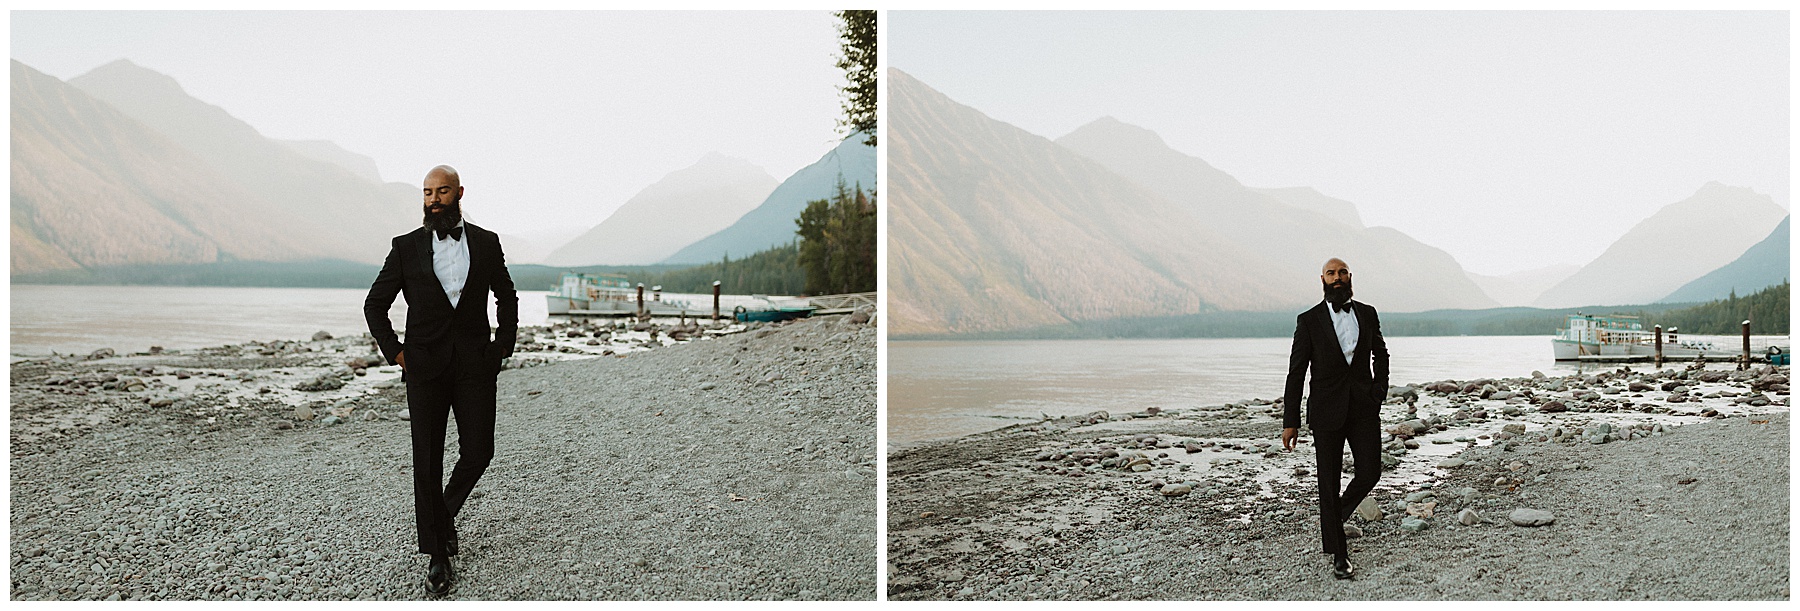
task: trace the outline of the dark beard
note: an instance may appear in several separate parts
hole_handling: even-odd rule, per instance
[[[1353,293],[1350,279],[1342,280],[1342,286],[1335,288],[1322,280],[1324,294],[1324,298],[1329,302],[1335,305],[1342,306],[1352,299]]]
[[[435,214],[431,213],[429,205],[424,206],[423,226],[435,232],[446,231],[455,227],[462,219],[460,208],[460,200],[452,202],[441,211]]]

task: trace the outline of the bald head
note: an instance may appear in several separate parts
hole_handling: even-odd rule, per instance
[[[428,183],[435,177],[447,182],[450,186],[460,186],[460,178],[458,173],[453,167],[446,165],[438,165],[428,171],[426,178]]]
[[[424,204],[428,209],[434,206],[447,206],[460,202],[463,192],[463,188],[460,184],[460,177],[455,169],[447,165],[439,165],[428,171],[423,183]]]
[[[424,225],[429,228],[448,230],[461,221],[460,201],[464,192],[459,176],[455,169],[447,165],[441,165],[433,168],[428,172],[423,182],[423,193]]]
[[[1351,273],[1346,263],[1339,258],[1330,258],[1322,268],[1321,279],[1327,300],[1340,304],[1348,301],[1352,295]]]

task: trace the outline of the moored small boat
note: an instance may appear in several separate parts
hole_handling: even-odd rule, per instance
[[[775,322],[808,317],[821,308],[806,299],[780,298],[785,304],[779,304],[767,295],[751,295],[751,301],[733,308],[733,319],[742,322]]]

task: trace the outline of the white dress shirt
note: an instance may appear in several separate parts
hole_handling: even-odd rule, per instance
[[[1354,301],[1349,301],[1346,310],[1341,313],[1334,309],[1328,301],[1325,305],[1327,308],[1347,364],[1353,361],[1353,354],[1358,341],[1359,331],[1358,323],[1353,305]]]
[[[459,303],[461,293],[466,282],[469,268],[468,232],[465,227],[460,239],[438,239],[436,231],[431,232],[434,272],[453,308]],[[465,225],[459,221],[457,227],[461,228]]]

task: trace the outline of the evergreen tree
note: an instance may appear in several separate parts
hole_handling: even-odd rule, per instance
[[[830,199],[810,201],[796,221],[800,244],[798,261],[805,271],[807,293],[816,295],[867,292],[876,290],[876,213],[873,198],[863,192],[860,183],[853,190],[840,179]]]
[[[1737,296],[1734,289],[1727,298],[1644,318],[1645,328],[1660,324],[1664,329],[1679,328],[1682,333],[1713,335],[1738,335],[1741,331],[1741,325],[1744,320],[1752,321],[1752,333],[1762,335],[1783,335],[1789,333],[1790,284],[1784,280],[1783,284],[1768,287],[1748,296]]]
[[[862,131],[867,145],[876,146],[877,70],[877,39],[876,10],[846,10],[838,12],[841,55],[835,65],[845,73],[848,84],[839,88],[844,97],[841,103],[844,116],[839,119],[838,125],[852,132]]]

